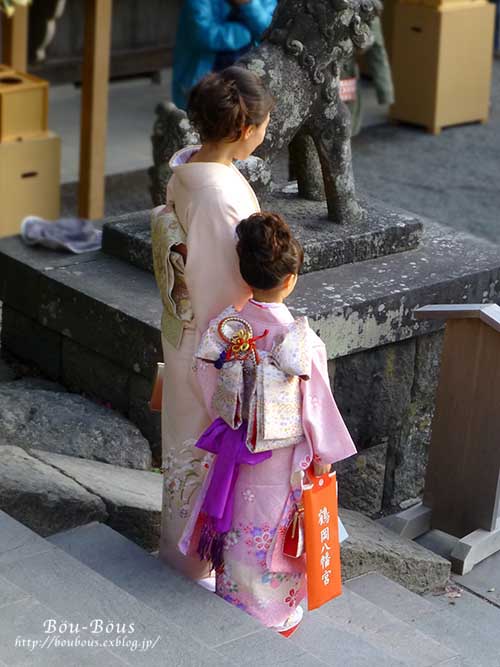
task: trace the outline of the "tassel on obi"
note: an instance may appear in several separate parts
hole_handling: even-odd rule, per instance
[[[199,438],[196,447],[216,455],[212,471],[212,476],[201,505],[200,513],[198,518],[200,534],[197,551],[201,559],[209,561],[216,570],[223,564],[224,539],[226,534],[232,526],[233,515],[235,486],[240,464],[255,465],[271,457],[273,452],[251,453],[246,446],[247,424],[245,420],[238,429],[234,430],[222,418],[217,418]]]
[[[213,569],[218,570],[222,567],[224,561],[223,558],[224,544],[226,532],[220,533],[216,531],[209,517],[208,516],[202,528],[197,550],[200,560],[204,560],[210,562]]]

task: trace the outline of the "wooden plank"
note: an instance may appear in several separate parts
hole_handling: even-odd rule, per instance
[[[456,319],[477,318],[495,330],[500,332],[500,306],[494,303],[488,303],[484,304],[432,304],[415,309],[414,314],[416,319],[441,319],[445,320],[452,319]]]
[[[466,453],[466,487],[463,499],[464,507],[464,523],[473,530],[477,529],[492,530],[496,528],[498,513],[498,489],[500,466],[500,334],[487,325],[481,322],[479,339],[474,343],[478,348],[477,380],[474,384],[474,390],[470,397],[472,407],[470,431],[471,435]]]
[[[432,527],[462,538],[469,531],[464,524],[463,499],[467,482],[466,455],[469,440],[473,408],[471,397],[474,393],[477,379],[478,349],[477,344],[481,323],[475,319],[451,320],[446,324],[435,412],[432,425],[432,431],[423,503],[432,508]]]
[[[500,333],[478,319],[450,319],[446,325],[440,376],[433,424],[423,503],[432,507],[432,527],[460,537],[479,529],[490,530],[496,528],[499,501],[500,445],[499,437],[500,425],[499,397],[500,391]]]
[[[86,218],[98,219],[104,217],[105,189],[105,169],[108,103],[108,89],[111,37],[112,0],[86,0],[83,78],[81,110],[80,167],[79,202],[79,215]]]
[[[28,7],[17,7],[13,16],[9,18],[3,13],[1,13],[2,25],[2,62],[17,70],[23,72],[27,72],[28,34]]]

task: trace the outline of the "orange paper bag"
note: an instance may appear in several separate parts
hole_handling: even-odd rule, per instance
[[[340,547],[338,529],[338,508],[336,474],[335,472],[316,477],[309,471],[310,483],[304,485],[303,490],[306,562],[307,572],[307,589],[308,609],[313,611],[342,593],[341,576]]]

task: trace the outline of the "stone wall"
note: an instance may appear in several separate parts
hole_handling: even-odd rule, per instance
[[[353,354],[330,361],[330,372],[335,398],[361,455],[338,464],[339,475],[342,479],[341,490],[341,501],[344,506],[372,515],[419,496],[422,492],[439,371],[443,335],[441,331],[382,346],[367,351]]]
[[[95,399],[127,416],[140,430],[150,443],[153,457],[153,465],[159,466],[161,462],[161,442],[160,417],[158,413],[151,413],[148,406],[152,384],[152,376],[140,374],[73,340],[63,333],[41,326],[33,319],[5,304],[3,308],[2,337],[2,348],[7,355],[12,355],[37,369],[45,376],[63,385],[71,391],[78,392]]]

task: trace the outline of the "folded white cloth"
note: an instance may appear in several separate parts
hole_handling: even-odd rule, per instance
[[[68,250],[77,254],[100,249],[102,242],[102,232],[96,229],[91,221],[79,218],[64,218],[54,221],[45,220],[36,216],[29,216],[23,219],[20,232],[22,240],[29,245],[40,245],[52,249]]]

